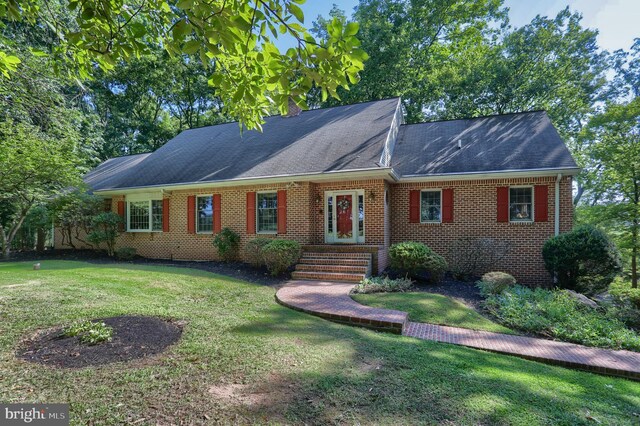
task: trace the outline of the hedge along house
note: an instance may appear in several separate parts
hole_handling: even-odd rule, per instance
[[[381,272],[388,264],[388,247],[397,241],[421,241],[448,259],[453,242],[464,237],[486,237],[507,242],[512,249],[496,268],[512,273],[523,284],[544,284],[551,281],[542,262],[541,249],[546,238],[572,229],[572,178],[579,169],[544,111],[406,125],[399,98],[267,117],[263,133],[251,131],[240,132],[236,122],[184,131],[155,152],[109,159],[85,176],[85,180],[95,193],[110,201],[111,209],[124,217],[126,225],[116,244],[135,248],[142,257],[214,261],[218,256],[212,243],[213,235],[226,226],[241,235],[241,247],[256,236],[294,239],[303,245],[305,253],[293,276],[297,278],[359,280],[364,274]],[[56,231],[56,247],[62,248],[61,234]]]

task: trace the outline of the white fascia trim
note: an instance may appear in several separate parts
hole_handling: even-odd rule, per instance
[[[559,173],[563,175],[570,176],[578,174],[581,170],[580,168],[570,168],[566,169],[550,168],[543,168],[539,169],[519,170],[490,171],[484,172],[453,173],[426,175],[405,175],[400,177],[399,182],[426,182],[450,180],[455,181],[486,179],[495,179],[518,178],[551,176],[555,177]]]
[[[396,139],[399,132],[399,128],[403,117],[402,112],[402,105],[401,98],[399,97],[389,130],[383,146],[381,155],[380,156],[379,164],[385,167],[389,167],[393,154],[393,148],[390,148],[390,143],[393,139]],[[394,140],[393,143],[395,146],[396,141]],[[398,116],[400,116],[400,120],[398,120]]]
[[[144,192],[151,192],[153,189],[162,191],[185,190],[207,188],[216,188],[236,186],[255,185],[310,181],[317,182],[350,179],[365,179],[376,178],[389,179],[393,180],[393,170],[389,167],[378,167],[374,168],[322,172],[321,173],[293,174],[280,175],[260,178],[244,178],[232,179],[208,182],[196,182],[121,188],[99,190],[93,191],[97,195],[107,196]]]

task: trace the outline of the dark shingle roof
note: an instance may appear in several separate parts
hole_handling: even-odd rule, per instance
[[[401,176],[500,171],[511,170],[525,170],[555,168],[576,168],[577,165],[545,112],[531,112],[457,120],[424,123],[401,126],[392,161],[392,168]],[[458,150],[457,143],[462,140],[462,148]]]
[[[96,190],[201,182],[211,182],[233,179],[377,168],[399,99],[390,99],[338,107],[305,111],[296,117],[267,116],[263,132],[247,131],[241,134],[237,123],[229,123],[184,131],[153,153],[109,160],[87,175],[85,180]]]

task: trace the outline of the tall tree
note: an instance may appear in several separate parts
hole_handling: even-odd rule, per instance
[[[27,23],[39,27],[49,27],[58,38],[47,53],[56,69],[69,70],[84,80],[90,76],[96,64],[104,70],[111,70],[121,61],[129,61],[148,53],[151,45],[162,45],[170,55],[190,55],[209,70],[209,84],[216,87],[230,114],[251,128],[259,128],[263,117],[274,104],[285,113],[289,97],[303,105],[305,95],[314,84],[333,96],[337,88],[355,82],[366,58],[356,37],[357,24],[345,25],[333,21],[326,40],[316,40],[303,28],[304,16],[299,4],[305,0],[184,0],[176,2],[165,0],[98,0],[92,1],[0,0],[0,19]],[[6,77],[16,72],[20,66],[10,44],[0,42],[0,70]],[[295,38],[296,46],[281,53],[274,42],[280,34]]]
[[[438,76],[442,67],[455,55],[482,41],[496,31],[493,23],[502,22],[506,15],[506,10],[502,8],[502,0],[482,0],[471,2],[463,0],[360,0],[352,19],[360,24],[359,38],[362,43],[362,48],[370,55],[359,82],[348,90],[339,90],[340,101],[328,100],[327,105],[341,103],[346,104],[402,95],[408,122],[418,122],[423,120],[428,107],[439,100],[440,86]],[[316,34],[322,35],[321,28],[327,20],[320,17],[315,28]],[[331,17],[338,20],[344,20],[344,13],[334,8]]]
[[[0,248],[4,257],[8,257],[13,240],[28,214],[33,207],[70,186],[78,183],[76,143],[72,135],[59,134],[55,138],[52,133],[45,133],[37,127],[23,122],[0,121],[0,206]]]
[[[597,170],[598,177],[597,184],[590,189],[598,194],[598,204],[607,207],[598,220],[612,222],[621,233],[618,240],[621,247],[630,251],[632,288],[638,288],[638,256],[640,252],[640,97],[636,97],[628,102],[608,104],[601,113],[593,117],[585,130],[585,138],[591,141],[590,149],[593,165]]]
[[[100,150],[100,156],[104,159],[115,156],[152,151],[158,148],[180,131],[185,129],[218,123],[229,119],[222,112],[222,100],[215,95],[215,89],[208,85],[206,71],[202,65],[185,56],[170,57],[160,49],[155,49],[152,53],[127,63],[121,63],[111,72],[102,74],[90,83],[87,102],[98,114],[105,126],[104,143]]]

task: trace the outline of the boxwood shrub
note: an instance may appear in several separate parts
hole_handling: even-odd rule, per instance
[[[262,258],[271,275],[276,276],[283,274],[298,261],[301,255],[301,247],[299,243],[293,240],[273,239],[261,249]]]
[[[557,278],[558,287],[572,290],[590,295],[606,290],[608,286],[620,272],[622,268],[620,255],[616,247],[603,231],[589,225],[582,225],[569,232],[551,238],[545,242],[542,253],[546,269]]]
[[[423,243],[410,241],[408,242],[403,242],[392,245],[389,250],[390,264],[392,269],[396,271],[407,275],[411,277],[418,277],[420,273],[425,271],[429,273],[430,281],[434,283],[441,281],[447,269],[447,264],[444,258],[433,251]]]

